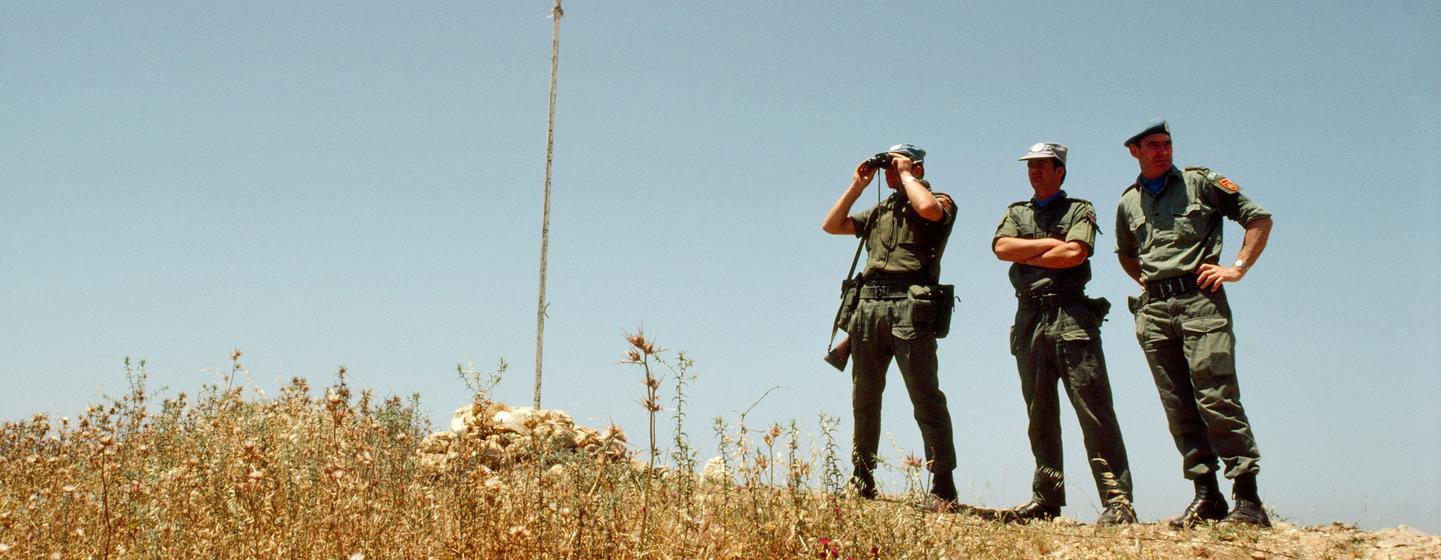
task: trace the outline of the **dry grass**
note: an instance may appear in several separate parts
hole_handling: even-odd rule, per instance
[[[192,400],[183,393],[151,407],[142,364],[130,370],[131,392],[72,419],[39,417],[5,424],[0,431],[0,559],[17,558],[776,558],[1351,558],[1366,542],[1353,533],[1323,540],[1303,552],[1277,539],[1279,532],[1219,528],[1173,533],[1159,525],[1101,528],[1062,522],[1019,527],[998,525],[963,516],[922,513],[906,505],[913,493],[870,503],[838,490],[833,418],[821,416],[821,448],[802,444],[797,425],[753,431],[744,427],[732,431],[717,419],[723,455],[711,477],[699,477],[625,458],[534,447],[531,453],[511,452],[500,468],[485,467],[476,458],[486,450],[469,448],[440,468],[427,467],[419,444],[429,431],[414,398],[376,400],[369,392],[353,393],[340,373],[336,383],[317,392],[298,378],[273,397],[244,395],[228,376]],[[671,458],[688,466],[689,448]]]

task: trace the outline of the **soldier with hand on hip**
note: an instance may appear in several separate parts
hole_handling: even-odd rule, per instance
[[[931,287],[938,283],[941,256],[955,219],[955,205],[947,195],[932,192],[924,176],[925,151],[911,144],[899,144],[857,165],[851,183],[824,218],[823,231],[836,235],[860,236],[868,254],[860,278],[858,301],[853,313],[841,319],[848,333],[852,361],[853,457],[854,473],[852,483],[863,497],[876,497],[874,471],[879,443],[881,404],[887,370],[892,359],[897,363],[921,431],[925,458],[932,474],[931,509],[950,510],[958,497],[952,474],[956,464],[951,422],[945,396],[939,387],[936,342],[937,309],[950,303],[927,299],[934,297]],[[879,170],[884,170],[886,182],[893,192],[873,208],[850,215],[853,205]]]
[[[992,241],[992,249],[999,259],[1013,263],[1008,273],[1019,303],[1011,333],[1011,351],[1017,362],[1023,399],[1027,409],[1029,438],[1035,462],[1031,500],[1022,506],[985,515],[1015,522],[1053,519],[1065,503],[1058,381],[1077,414],[1089,462],[1104,509],[1097,524],[1135,523],[1128,458],[1115,412],[1101,344],[1100,327],[1110,306],[1104,299],[1090,299],[1083,290],[1091,278],[1090,259],[1097,229],[1095,210],[1090,202],[1070,197],[1060,188],[1066,178],[1067,147],[1059,143],[1037,143],[1019,159],[1026,162],[1033,197],[1008,206]]]
[[[1122,194],[1116,218],[1117,256],[1124,271],[1144,289],[1134,306],[1137,337],[1151,370],[1176,445],[1182,456],[1183,475],[1194,483],[1195,498],[1170,525],[1178,528],[1215,520],[1270,527],[1256,487],[1260,456],[1249,421],[1241,403],[1234,360],[1235,343],[1231,311],[1222,284],[1242,281],[1261,255],[1273,224],[1270,213],[1244,195],[1233,181],[1205,167],[1176,168],[1172,162],[1172,138],[1165,120],[1148,123],[1124,143],[1139,165],[1140,175]],[[1223,217],[1243,225],[1245,236],[1233,266],[1221,266]],[[1221,463],[1226,477],[1233,479],[1234,508],[1229,510],[1215,477]]]

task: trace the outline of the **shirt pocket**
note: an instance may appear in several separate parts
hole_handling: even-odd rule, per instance
[[[1185,240],[1197,240],[1210,231],[1210,225],[1215,214],[1215,209],[1201,202],[1195,202],[1185,207],[1180,214],[1175,217],[1179,238]]]
[[[1134,241],[1136,248],[1145,248],[1148,244],[1148,234],[1146,226],[1146,218],[1142,215],[1133,217],[1129,220],[1127,228],[1131,237]]]

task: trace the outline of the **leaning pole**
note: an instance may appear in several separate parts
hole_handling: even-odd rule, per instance
[[[556,101],[560,21],[563,15],[561,0],[556,0],[551,16],[553,21],[552,38],[552,51],[547,125],[543,213],[541,236],[537,317],[535,369],[534,380],[533,407],[537,409],[541,407],[544,326],[547,306],[546,297],[547,262],[550,215],[555,111]]]

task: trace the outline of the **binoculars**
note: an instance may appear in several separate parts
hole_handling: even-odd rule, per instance
[[[893,163],[894,155],[888,152],[881,152],[871,157],[865,162],[867,166],[876,169],[889,169]]]

